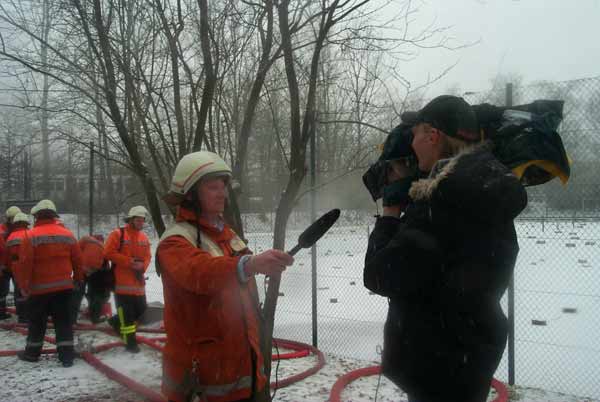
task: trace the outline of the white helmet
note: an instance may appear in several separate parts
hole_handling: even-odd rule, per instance
[[[57,211],[56,207],[54,203],[54,202],[48,199],[44,199],[44,200],[39,201],[37,205],[32,208],[32,214],[36,214],[40,212],[45,210],[49,210],[55,213],[56,215]]]
[[[207,176],[225,176],[228,178],[232,178],[232,170],[222,158],[215,153],[208,151],[199,151],[184,156],[178,163],[173,176],[169,192],[163,199],[169,204],[176,205],[183,201],[186,193],[201,179]]]
[[[141,217],[145,219],[149,216],[149,212],[147,210],[144,206],[133,206],[129,211],[126,219],[130,219],[136,217]]]
[[[13,224],[23,223],[30,224],[28,216],[24,213],[20,212],[16,214],[13,219]]]
[[[13,219],[16,215],[17,214],[21,212],[20,208],[16,206],[11,206],[6,210],[5,215],[8,220]]]

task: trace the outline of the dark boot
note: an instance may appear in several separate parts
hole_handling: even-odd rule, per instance
[[[73,366],[73,363],[75,355],[73,348],[71,346],[71,348],[67,350],[63,350],[59,351],[59,361],[61,362],[62,366],[66,368],[69,367]]]
[[[108,319],[108,322],[117,335],[121,336],[120,329],[120,324],[118,316],[115,315]]]
[[[12,315],[7,312],[6,309],[6,300],[5,298],[1,300],[0,301],[0,320],[5,320],[11,318]]]
[[[22,351],[18,352],[17,356],[19,360],[30,362],[38,362],[39,360],[39,356],[34,356],[28,353],[26,352],[28,351]]]
[[[140,349],[137,343],[135,333],[127,334],[126,350],[131,353],[139,353]]]

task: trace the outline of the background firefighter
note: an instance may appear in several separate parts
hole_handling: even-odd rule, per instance
[[[85,294],[88,304],[88,310],[91,322],[95,324],[99,323],[103,321],[101,317],[103,305],[109,300],[113,273],[110,270],[107,262],[104,257],[104,239],[102,235],[96,235],[92,236],[85,236],[78,240],[82,255],[82,270],[85,276],[85,280],[78,295],[73,297],[73,301],[71,315],[73,323],[75,324],[83,297]]]
[[[126,345],[126,350],[135,353],[140,352],[136,339],[137,321],[142,315],[146,309],[145,281],[144,274],[148,267],[151,259],[151,250],[150,243],[146,235],[142,231],[148,211],[142,206],[136,206],[131,208],[127,216],[125,226],[114,230],[108,237],[105,246],[105,258],[111,262],[115,283],[115,304],[117,308],[117,314],[110,318],[109,322],[115,331],[121,335]]]
[[[27,298],[27,314],[29,319],[27,344],[24,352],[19,353],[18,357],[22,360],[33,362],[38,361],[44,341],[48,317],[52,317],[56,334],[58,357],[64,367],[72,367],[74,356],[73,331],[69,314],[70,301],[73,287],[73,281],[82,281],[80,249],[72,233],[59,222],[56,207],[51,200],[41,200],[36,207],[34,227],[23,237],[17,271],[17,281],[23,295]]]
[[[264,388],[268,380],[264,375],[262,355],[260,349],[260,311],[254,274],[259,273],[267,275],[280,273],[293,262],[292,256],[278,250],[269,250],[252,257],[247,246],[222,219],[227,195],[227,183],[231,176],[231,169],[219,156],[211,152],[201,151],[184,156],[177,166],[166,201],[178,207],[176,221],[162,236],[157,251],[157,270],[162,273],[165,307],[164,318],[167,340],[163,356],[163,392],[170,401],[183,402],[199,397],[203,401],[219,402],[230,401],[251,401],[255,392]]]
[[[0,225],[0,255],[4,256],[0,262],[0,320],[4,320],[10,318],[11,316],[6,309],[6,301],[10,288],[10,283],[12,278],[14,288],[16,289],[17,287],[11,271],[5,261],[6,260],[5,243],[13,228],[12,222],[17,213],[22,212],[17,206],[10,206],[5,213],[5,222]],[[17,292],[13,293],[15,305],[17,305],[18,301]]]
[[[27,215],[21,212],[19,212],[14,216],[12,224],[13,229],[8,237],[6,241],[6,252],[5,256],[7,269],[12,273],[14,279],[17,277],[18,262],[21,248],[22,241],[27,234],[27,231],[30,223]],[[22,295],[18,285],[15,280],[14,289],[15,304],[17,316],[20,323],[27,323],[26,304],[26,298]]]

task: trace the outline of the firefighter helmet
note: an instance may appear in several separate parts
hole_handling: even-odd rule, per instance
[[[17,214],[21,212],[20,208],[16,206],[11,206],[6,210],[5,215],[8,220],[13,219],[16,215]]]
[[[32,209],[32,214],[37,214],[43,211],[51,211],[57,214],[57,210],[55,205],[54,202],[48,199],[44,199],[44,200],[39,201],[37,205],[33,208]]]
[[[28,216],[24,213],[20,212],[16,214],[13,219],[13,224],[24,223],[25,223],[28,225],[30,224]]]
[[[228,164],[217,154],[209,151],[200,151],[185,155],[178,163],[173,176],[169,192],[163,199],[168,203],[174,205],[180,204],[184,199],[185,195],[197,182],[203,178],[211,176],[226,176],[228,179],[232,177],[232,171]]]
[[[145,219],[148,217],[149,213],[145,207],[143,206],[133,206],[129,211],[126,219],[130,219],[136,217],[141,217]]]

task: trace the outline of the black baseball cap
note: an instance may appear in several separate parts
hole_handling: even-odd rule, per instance
[[[477,142],[481,140],[481,135],[476,115],[473,109],[463,98],[450,95],[442,95],[433,99],[418,112],[415,123],[426,123],[441,131],[447,135],[468,142]]]

